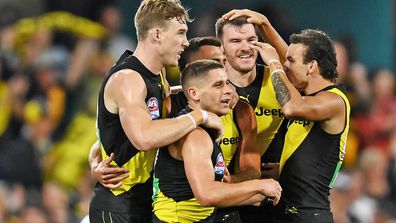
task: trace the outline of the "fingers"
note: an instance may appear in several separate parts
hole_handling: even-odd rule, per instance
[[[273,181],[275,182],[275,187],[276,187],[275,191],[275,195],[273,199],[273,205],[279,204],[277,203],[280,201],[282,189],[281,187],[277,181]]]
[[[260,24],[265,23],[266,19],[267,18],[263,15],[257,12],[246,9],[238,9],[240,10],[234,9],[236,10],[231,10],[231,11],[223,15],[222,18],[226,20],[232,20],[239,17],[244,16],[248,17],[247,18],[247,22],[253,24]]]
[[[269,180],[262,180],[263,184],[263,188],[264,190],[262,194],[267,197],[271,198],[272,200],[273,205],[279,204],[277,203],[279,202],[281,195],[282,189],[278,182],[272,179],[267,179]]]
[[[126,174],[118,175],[113,174],[107,175],[103,175],[99,181],[102,185],[108,188],[112,189],[120,187],[122,184],[122,180],[123,180],[129,177],[129,173],[124,173]]]
[[[234,16],[237,10],[232,10],[222,16],[223,19],[228,20],[233,20],[230,18],[235,18],[231,16],[233,16],[233,14]]]
[[[215,141],[218,145],[222,139],[224,135],[224,131],[222,127],[218,132],[218,136]]]
[[[109,157],[106,159],[102,160],[103,165],[108,166],[113,160],[114,162],[115,157],[114,153],[111,153]]]
[[[102,167],[100,170],[100,172],[104,175],[118,175],[116,176],[127,173],[129,172],[129,170],[125,168],[115,167]]]
[[[122,182],[120,182],[116,184],[108,184],[100,183],[105,187],[111,189],[115,189],[121,186],[122,184]]]

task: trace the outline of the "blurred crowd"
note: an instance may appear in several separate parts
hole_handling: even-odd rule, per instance
[[[0,222],[15,223],[23,222],[46,223],[67,223],[79,222],[87,214],[94,181],[91,177],[87,158],[90,147],[97,140],[95,127],[97,94],[103,77],[106,72],[125,49],[134,49],[135,45],[134,40],[120,32],[121,16],[119,9],[112,5],[106,5],[101,8],[97,20],[90,20],[67,12],[50,12],[31,17],[20,18],[9,16],[0,17]],[[345,161],[331,194],[331,203],[336,223],[365,223],[396,222],[396,128],[396,102],[395,75],[393,71],[382,66],[369,71],[357,57],[357,47],[352,36],[344,35],[335,38],[338,64],[339,83],[345,83],[352,108],[352,124],[349,136]],[[266,5],[267,11],[262,11],[274,24],[286,41],[289,34],[295,30],[287,23],[272,18],[281,18],[280,12]],[[193,35],[206,34],[203,27],[194,24]],[[197,20],[209,19],[209,16],[200,16]],[[208,30],[215,26],[206,26]],[[212,17],[220,16],[214,13]]]

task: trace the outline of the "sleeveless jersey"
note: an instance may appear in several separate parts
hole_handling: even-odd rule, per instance
[[[153,185],[154,189],[153,201],[154,213],[161,221],[170,222],[181,222],[179,223],[196,222],[201,221],[211,216],[215,209],[214,207],[205,207],[200,205],[197,201],[189,184],[184,168],[184,162],[181,160],[177,160],[170,155],[168,148],[161,148],[158,151],[154,174],[154,181]],[[213,142],[213,151],[211,157],[216,181],[221,181],[224,174],[225,165],[221,149],[215,142],[216,133],[209,129],[205,129],[209,134]]]
[[[152,119],[159,119],[162,115],[163,102],[165,97],[164,82],[161,75],[156,75],[146,68],[137,58],[133,56],[131,51],[126,51],[106,75],[100,90],[98,99],[97,122],[98,134],[101,145],[103,159],[106,159],[113,151],[115,154],[115,159],[111,164],[121,167],[129,169],[130,176],[122,181],[122,186],[115,189],[109,189],[104,187],[98,182],[95,187],[95,193],[91,203],[93,207],[110,211],[133,212],[151,211],[152,180],[151,176],[156,150],[154,149],[150,151],[144,152],[139,151],[129,140],[122,128],[119,115],[110,113],[105,107],[104,102],[104,89],[110,77],[118,71],[125,69],[130,69],[136,71],[144,80],[147,90],[147,94],[145,101],[150,112]]]
[[[241,87],[235,86],[238,94],[240,98],[248,102],[254,109],[257,122],[257,141],[262,157],[262,162],[279,162],[282,146],[277,146],[273,144],[279,143],[283,140],[279,140],[275,143],[274,138],[277,138],[276,133],[277,135],[278,130],[282,123],[284,116],[281,110],[281,107],[276,98],[271,78],[269,67],[258,64],[256,66],[256,76],[253,82],[249,85],[245,87]]]
[[[345,126],[344,130],[338,134],[329,134],[322,129],[319,122],[303,120],[290,120],[285,138],[285,143],[281,157],[280,166],[280,183],[283,189],[282,193],[281,202],[293,209],[297,213],[299,209],[303,210],[310,209],[320,209],[326,211],[330,211],[330,204],[328,198],[330,190],[341,166],[345,154],[345,150],[350,118],[350,105],[348,99],[342,91],[334,86],[330,86],[320,91],[333,92],[342,98],[346,106]]]
[[[230,165],[231,161],[231,160],[235,159],[234,157],[237,149],[240,142],[240,131],[235,118],[235,114],[234,109],[230,109],[228,114],[221,116],[221,120],[224,128],[224,133],[223,137],[220,142],[220,146],[224,156],[224,160],[226,164],[227,167],[229,168],[230,172],[233,172],[234,164]]]
[[[224,160],[227,166],[232,173],[234,167],[232,163],[230,167],[229,165],[234,158],[234,156],[240,142],[240,131],[235,118],[235,113],[234,109],[230,109],[228,114],[221,116],[222,123],[224,128],[224,134],[222,140],[220,141],[220,145],[222,152],[224,156]],[[171,99],[171,111],[169,115],[171,117],[176,117],[182,109],[186,107],[188,103],[186,98],[183,92],[178,92],[178,93],[170,95]]]

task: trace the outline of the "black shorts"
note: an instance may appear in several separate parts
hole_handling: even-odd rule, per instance
[[[268,223],[266,222],[271,222],[272,217],[273,205],[271,204],[266,204],[258,207],[254,206],[243,206],[239,207],[239,212],[241,220],[244,223],[254,223],[263,222]]]
[[[94,208],[90,208],[89,213],[89,218],[91,223],[144,223],[151,223],[151,212],[149,213],[141,213],[119,212],[114,212],[96,209]]]
[[[242,223],[239,213],[236,207],[232,207],[228,208],[219,208],[215,210],[214,215],[214,223]]]
[[[280,205],[277,209],[272,222],[275,223],[286,223],[290,222],[297,223],[334,223],[333,215],[332,214],[330,210],[314,209],[309,208],[303,209],[295,209],[292,211],[289,210],[293,209],[288,206],[284,206]]]

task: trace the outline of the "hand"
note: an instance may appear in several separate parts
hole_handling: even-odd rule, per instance
[[[279,202],[281,195],[282,189],[278,182],[272,179],[261,179],[263,180],[259,180],[260,184],[260,193],[265,196],[273,199],[272,204],[275,205]]]
[[[277,180],[278,180],[279,176],[279,168],[280,164],[278,163],[262,163],[261,166],[261,179],[267,179],[271,178]]]
[[[254,11],[246,9],[235,9],[237,10],[232,10],[222,16],[222,18],[228,20],[232,20],[239,17],[244,16],[248,17],[247,18],[247,22],[250,23],[260,25],[265,25],[269,24],[269,21],[265,15],[264,17],[264,15]]]
[[[250,198],[252,200],[252,204],[253,206],[257,206],[257,207],[261,205],[263,200],[266,198],[266,197],[261,194],[257,194]]]
[[[224,131],[222,122],[220,117],[215,114],[211,112],[208,112],[208,120],[202,125],[205,126],[205,127],[214,129],[218,131],[218,136],[216,140],[216,143],[219,143],[222,138],[224,134]]]
[[[118,188],[122,185],[121,181],[129,177],[129,170],[124,168],[116,167],[109,166],[112,161],[114,161],[115,156],[113,152],[108,158],[104,160],[99,163],[94,167],[91,170],[91,175],[100,183],[105,187],[112,189]]]
[[[260,55],[264,62],[268,65],[271,65],[268,63],[272,60],[278,60],[279,62],[279,56],[277,52],[274,47],[267,43],[253,41],[250,47],[255,50],[257,50],[260,54]]]
[[[225,170],[223,178],[223,182],[226,183],[232,183],[232,177],[228,170],[228,168],[225,168]]]

